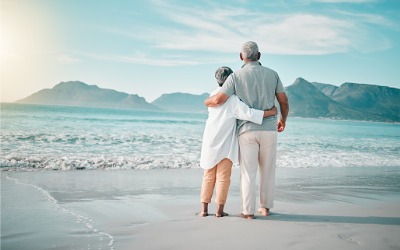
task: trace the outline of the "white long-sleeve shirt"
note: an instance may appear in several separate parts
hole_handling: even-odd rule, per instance
[[[206,169],[211,169],[218,163],[225,158],[230,159],[234,164],[238,164],[238,144],[236,127],[237,119],[244,120],[248,120],[257,124],[261,124],[263,120],[263,111],[250,108],[245,104],[235,95],[231,95],[229,99],[222,105],[217,107],[209,107],[208,110],[209,114],[207,119],[203,136],[200,164],[201,168]],[[213,95],[219,92],[220,87],[210,94]]]

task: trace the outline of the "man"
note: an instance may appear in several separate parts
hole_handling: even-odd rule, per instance
[[[262,215],[267,216],[274,203],[276,158],[277,136],[277,131],[280,132],[284,131],[289,110],[289,106],[287,97],[280,79],[276,72],[266,67],[261,66],[259,62],[261,55],[255,42],[250,41],[243,44],[240,55],[240,58],[244,63],[243,67],[230,75],[218,93],[208,98],[204,103],[209,107],[215,107],[224,103],[231,95],[236,94],[241,100],[252,108],[263,110],[271,109],[274,105],[276,98],[280,106],[281,115],[278,122],[276,116],[272,116],[264,119],[261,125],[238,119],[239,158],[240,172],[240,178],[241,200],[242,211],[241,216],[247,219],[253,219],[255,214],[256,194],[256,176],[258,170],[260,177],[260,204],[259,211]]]
[[[208,205],[211,201],[214,189],[216,187],[216,197],[215,201],[218,206],[215,217],[223,217],[229,215],[223,211],[226,202],[230,183],[231,171],[233,163],[237,164],[238,154],[237,129],[236,131],[237,119],[248,120],[257,124],[261,124],[264,117],[273,116],[277,114],[276,108],[266,111],[252,109],[239,100],[238,96],[232,95],[223,105],[212,108],[208,108],[209,114],[206,123],[204,131],[201,155],[200,161],[200,165],[204,170],[201,192],[202,209],[200,215],[203,217],[208,216]],[[212,94],[216,94],[224,83],[227,78],[233,71],[228,67],[219,67],[215,73],[215,77],[219,86]]]

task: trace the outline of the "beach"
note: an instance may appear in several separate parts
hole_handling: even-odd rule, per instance
[[[239,169],[234,167],[229,195],[225,210],[231,215],[221,218],[213,216],[216,207],[213,202],[210,206],[210,216],[204,218],[199,216],[200,206],[199,196],[202,174],[202,169],[114,170],[53,171],[1,171],[1,181],[2,249],[207,249],[400,249],[400,198],[400,167],[380,167],[356,168],[321,168],[277,169],[276,203],[268,218],[257,214],[255,220],[240,219]]]

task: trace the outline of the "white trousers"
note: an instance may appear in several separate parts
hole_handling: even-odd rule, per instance
[[[260,183],[259,187],[260,201],[260,207],[267,208],[272,208],[274,204],[275,184],[276,157],[277,139],[277,132],[273,131],[252,131],[243,133],[238,137],[239,143],[240,182],[241,198],[242,213],[246,215],[255,214],[256,198],[256,179],[257,171],[259,171]]]

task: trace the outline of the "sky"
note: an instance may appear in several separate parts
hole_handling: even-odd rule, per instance
[[[220,66],[228,66],[235,70],[243,66],[239,56],[241,45],[247,41],[256,41],[261,53],[260,63],[278,72],[284,86],[290,86],[299,76],[311,82],[327,83],[339,86],[345,82],[364,83],[400,88],[400,0],[292,0],[288,1],[242,0],[197,1],[143,0],[0,0],[1,36],[1,102],[13,102],[26,97],[44,88],[51,88],[63,81],[81,81],[88,84],[141,96],[150,103],[163,94],[179,92],[196,94],[209,93],[217,87],[213,72]]]

